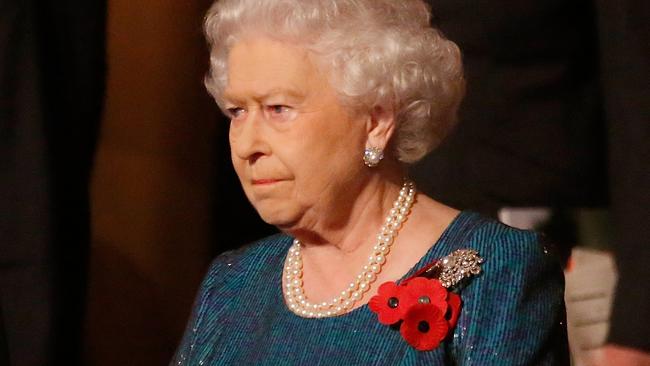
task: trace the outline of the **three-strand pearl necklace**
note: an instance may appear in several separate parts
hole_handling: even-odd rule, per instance
[[[295,239],[285,261],[283,292],[285,300],[290,310],[299,316],[313,318],[331,317],[342,314],[350,310],[367,292],[386,261],[386,257],[402,225],[406,220],[413,204],[416,191],[413,182],[405,180],[398,197],[394,203],[377,237],[377,241],[369,260],[360,273],[339,296],[327,302],[317,303],[310,303],[304,293],[302,277],[303,273],[302,269],[301,242]]]

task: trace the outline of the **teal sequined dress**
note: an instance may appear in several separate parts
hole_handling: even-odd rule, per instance
[[[538,240],[538,234],[514,229],[471,212],[462,212],[449,226],[438,241],[404,277],[409,276],[425,265],[458,249],[476,249],[485,260],[481,274],[470,279],[459,293],[464,303],[454,332],[436,350],[418,351],[408,345],[397,330],[379,323],[366,304],[342,316],[317,319],[302,318],[291,312],[285,305],[282,292],[282,267],[293,238],[280,234],[266,238],[242,249],[226,253],[216,258],[202,284],[185,334],[171,364],[176,365],[478,365],[482,366],[539,365],[568,365],[568,358],[563,297],[564,281],[559,263],[552,251]]]

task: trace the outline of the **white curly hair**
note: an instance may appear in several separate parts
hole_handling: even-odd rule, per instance
[[[403,163],[414,163],[438,146],[457,120],[457,111],[464,94],[465,85],[459,48],[430,25],[431,9],[421,0],[217,0],[206,14],[204,29],[210,48],[210,69],[205,79],[205,85],[218,104],[223,108],[222,94],[227,84],[228,53],[235,43],[245,37],[262,36],[303,47],[313,53],[321,66],[328,69],[332,86],[337,90],[342,102],[354,110],[369,110],[377,106],[389,106],[394,113],[396,124],[396,133],[391,145],[396,158]]]

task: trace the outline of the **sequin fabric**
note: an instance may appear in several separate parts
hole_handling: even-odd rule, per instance
[[[435,259],[442,258],[459,249],[476,250],[484,260],[481,273],[464,281],[459,293],[463,300],[463,307],[455,330],[441,346],[431,351],[417,351],[404,342],[398,331],[380,324],[366,304],[342,316],[318,319],[301,318],[289,311],[283,300],[281,284],[282,265],[293,238],[283,235],[275,235],[236,251],[225,253],[214,260],[201,286],[185,334],[170,365],[478,365],[482,366],[539,365],[569,365],[568,357],[563,296],[564,278],[556,256],[540,244],[536,233],[514,229],[466,210],[457,216],[438,241],[403,278],[407,278]]]

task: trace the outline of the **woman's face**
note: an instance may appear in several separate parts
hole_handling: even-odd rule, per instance
[[[231,49],[229,56],[228,84],[224,92],[225,105],[231,120],[229,136],[233,164],[247,197],[265,221],[281,228],[289,228],[312,225],[313,221],[333,213],[345,211],[344,207],[352,202],[360,184],[358,179],[364,172],[362,157],[366,143],[368,126],[366,117],[352,115],[340,103],[334,89],[329,85],[326,74],[317,67],[309,53],[301,48],[263,38],[241,41]]]

